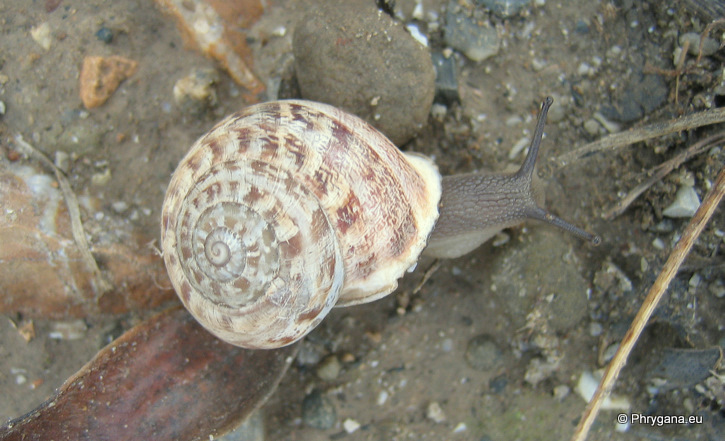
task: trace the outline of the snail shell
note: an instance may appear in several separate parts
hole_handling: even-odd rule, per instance
[[[224,119],[194,144],[171,178],[162,210],[162,243],[164,259],[175,290],[191,314],[212,333],[231,344],[251,348],[272,348],[288,345],[310,332],[333,307],[369,302],[391,293],[406,270],[415,265],[438,216],[437,205],[441,195],[440,178],[434,164],[428,158],[401,153],[390,141],[364,121],[331,106],[305,101],[280,101],[254,105]]]

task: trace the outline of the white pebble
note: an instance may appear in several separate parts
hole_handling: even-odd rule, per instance
[[[587,76],[593,73],[593,70],[590,65],[585,62],[582,62],[579,66],[577,70],[578,75]]]
[[[523,123],[523,119],[519,116],[517,114],[506,119],[505,124],[508,128],[509,127],[517,126]]]
[[[561,401],[567,396],[568,396],[571,390],[570,389],[567,385],[563,384],[556,386],[553,391],[554,399],[560,402]]]
[[[422,3],[418,2],[417,2],[415,7],[412,13],[412,17],[417,20],[423,20],[424,18],[424,11]]]
[[[112,208],[115,212],[120,214],[128,209],[128,205],[126,202],[122,201],[117,201],[112,203]]]
[[[78,340],[86,336],[87,326],[83,320],[78,319],[78,320],[59,322],[52,323],[52,329],[48,335],[51,339],[64,340]]]
[[[349,434],[353,433],[361,427],[360,423],[352,419],[348,418],[343,423],[343,427],[345,431]]]
[[[590,325],[589,330],[590,328],[590,334],[592,337],[596,337],[600,336],[603,330],[603,328],[601,324],[596,322],[591,322]]]
[[[46,21],[40,25],[32,28],[30,32],[33,39],[47,52],[50,48],[52,43],[52,39],[50,26]]]
[[[725,286],[722,285],[722,283],[715,283],[711,285],[710,286],[710,290],[716,298],[721,298],[719,299],[725,298]]]
[[[103,172],[96,173],[91,176],[91,184],[95,186],[105,186],[110,181],[111,177],[111,172],[110,168],[106,168]]]
[[[532,69],[536,72],[539,72],[544,69],[547,65],[546,61],[541,59],[535,58],[533,58],[531,62]]]
[[[513,159],[517,157],[521,151],[522,151],[530,144],[531,140],[529,137],[524,137],[515,142],[508,155],[508,159]]]
[[[583,399],[587,402],[591,401],[598,386],[601,376],[600,374],[596,377],[590,372],[584,371],[581,376],[576,388],[576,390]],[[630,410],[630,405],[629,400],[625,397],[611,395],[604,399],[602,405],[602,409],[609,410]]]
[[[601,126],[596,120],[592,119],[587,119],[589,120],[585,121],[583,127],[588,134],[592,136],[595,136],[599,134]]]
[[[674,202],[669,206],[663,210],[662,214],[667,217],[674,218],[689,218],[693,216],[698,208],[699,208],[700,202],[699,198],[693,187],[684,185],[679,188],[676,194]]]
[[[427,418],[437,423],[441,423],[446,421],[446,417],[443,411],[440,406],[437,402],[433,401],[428,405],[426,413]]]
[[[276,27],[272,30],[271,34],[274,36],[279,37],[283,37],[285,36],[287,32],[287,28],[283,25]]]
[[[694,273],[692,277],[690,279],[688,283],[690,287],[695,288],[699,286],[701,281],[701,277],[698,273]]]
[[[376,402],[378,406],[380,406],[384,405],[387,400],[389,396],[389,394],[386,390],[382,390],[378,395]]]
[[[615,343],[607,347],[603,354],[602,355],[602,360],[605,362],[609,362],[614,356],[619,348],[619,343]]]
[[[453,430],[453,433],[461,433],[466,431],[467,429],[467,425],[463,422],[461,422],[457,424]]]
[[[426,36],[420,31],[417,25],[413,24],[406,25],[406,27],[411,36],[422,45],[426,47],[428,46],[428,40]]]

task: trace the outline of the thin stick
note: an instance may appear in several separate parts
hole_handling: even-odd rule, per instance
[[[614,151],[628,145],[673,133],[713,124],[725,122],[725,108],[719,108],[700,112],[664,122],[655,123],[639,128],[632,128],[627,131],[613,134],[558,156],[554,161],[560,169],[580,159],[597,152],[608,150]]]
[[[588,404],[575,431],[571,441],[584,441],[599,411],[603,401],[610,393],[635,344],[667,288],[699,235],[707,224],[725,193],[725,166],[720,171],[714,186],[705,197],[701,205],[684,230],[681,238],[672,251],[646,297],[632,324],[623,339],[614,357],[608,367],[592,399]]]
[[[725,131],[699,141],[669,160],[646,172],[643,174],[651,176],[649,178],[628,192],[628,194],[613,206],[602,213],[602,219],[610,220],[622,214],[637,197],[649,188],[683,163],[709,149],[715,144],[725,140]]]
[[[413,290],[411,294],[415,295],[420,291],[430,278],[439,268],[441,264],[441,260],[437,258],[425,272],[420,282],[416,286]]]
[[[96,260],[91,253],[89,245],[86,239],[84,230],[81,219],[79,204],[75,194],[72,189],[69,182],[63,173],[55,166],[51,160],[33,146],[25,141],[21,135],[17,135],[15,138],[16,143],[30,156],[40,161],[43,165],[52,169],[58,182],[65,200],[71,222],[71,229],[74,240],[88,269],[92,272],[98,292],[96,294],[96,299],[111,289],[110,283],[106,280],[97,264]]]

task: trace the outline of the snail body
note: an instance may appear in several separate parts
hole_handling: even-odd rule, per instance
[[[432,160],[419,155],[402,153],[384,136],[361,119],[325,104],[293,100],[256,104],[226,118],[194,144],[171,178],[162,210],[162,250],[173,287],[188,310],[206,329],[228,343],[249,348],[275,348],[293,343],[311,331],[334,306],[346,306],[373,301],[392,292],[405,271],[414,267],[423,250],[436,257],[455,257],[471,250],[501,229],[531,217],[553,223],[589,239],[593,237],[536,206],[530,186],[544,119],[540,114],[534,141],[523,167],[513,175],[471,174],[441,178]],[[545,116],[550,100],[541,113]]]

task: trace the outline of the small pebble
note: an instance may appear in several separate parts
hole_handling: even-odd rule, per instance
[[[455,427],[454,426],[453,433],[461,433],[466,431],[467,430],[467,426],[464,422],[460,422]]]
[[[4,102],[0,100],[0,116],[4,116],[6,112],[6,106]]]
[[[531,0],[476,0],[476,3],[490,10],[495,14],[502,18],[508,18],[519,14],[523,8],[528,6],[531,4]]]
[[[619,56],[622,52],[622,48],[620,46],[614,45],[616,46],[613,46],[608,50],[606,54],[607,58],[614,58]]]
[[[130,59],[119,56],[102,57],[96,56],[87,56],[83,61],[80,76],[80,96],[86,109],[90,109],[100,106],[108,100],[119,86],[121,82],[135,73],[139,63]]]
[[[382,406],[387,400],[389,396],[389,394],[386,390],[382,390],[378,395],[377,399],[376,401],[377,405]]]
[[[501,44],[498,34],[495,28],[487,23],[482,23],[467,16],[455,2],[450,2],[447,8],[446,23],[444,31],[446,43],[452,47],[462,52],[465,56],[473,61],[479,62],[498,54]]]
[[[652,227],[652,231],[659,233],[669,233],[673,231],[674,229],[674,223],[672,220],[668,219],[663,219],[663,220],[656,224]]]
[[[219,76],[215,69],[209,68],[195,69],[188,75],[180,79],[174,84],[173,91],[174,99],[184,112],[194,115],[202,115],[210,108],[214,107],[217,102],[217,96],[215,87],[219,80]]]
[[[448,110],[446,106],[442,104],[436,103],[434,103],[431,108],[431,116],[436,120],[440,122],[443,122],[446,116]]]
[[[126,202],[122,201],[116,201],[111,204],[112,209],[117,213],[120,214],[127,210],[128,209],[128,205]]]
[[[304,398],[302,405],[302,418],[305,424],[310,427],[322,430],[330,429],[335,425],[337,418],[335,407],[333,402],[319,391],[315,390]]]
[[[605,363],[609,362],[614,356],[616,353],[619,347],[619,343],[614,343],[607,347],[602,355],[602,362]]]
[[[35,42],[39,45],[46,51],[50,50],[52,42],[51,30],[50,26],[46,21],[40,25],[31,29],[31,36]]]
[[[702,277],[698,274],[700,273],[694,273],[690,279],[688,283],[688,285],[692,288],[697,288],[700,284],[702,280]]]
[[[497,247],[499,247],[509,242],[510,240],[510,235],[504,232],[499,232],[492,238],[491,242],[492,246]]]
[[[343,425],[344,430],[349,434],[353,433],[361,427],[360,423],[352,419],[348,418],[348,419],[344,420]]]
[[[416,20],[422,21],[425,18],[423,4],[420,2],[416,2],[416,5],[412,13],[412,18]]]
[[[417,25],[413,24],[407,24],[406,28],[412,37],[422,45],[428,48],[428,39],[426,35],[421,32]]]
[[[446,416],[443,411],[438,402],[432,401],[428,406],[426,412],[426,417],[436,423],[442,423],[446,421]]]
[[[537,58],[533,58],[531,62],[532,69],[536,72],[540,72],[541,71],[547,66],[547,62],[544,60]]]
[[[557,123],[563,120],[568,114],[566,105],[567,101],[556,94],[553,94],[554,99],[554,103],[551,107],[547,116],[547,121],[553,123]]]
[[[630,278],[618,267],[611,262],[605,262],[602,268],[595,273],[594,282],[595,286],[602,291],[610,291],[619,294],[633,291],[633,284]]]
[[[722,282],[721,280],[710,285],[709,288],[710,291],[715,297],[720,299],[725,298],[725,287]]]
[[[341,365],[336,355],[331,355],[324,358],[319,364],[316,371],[318,377],[325,381],[330,381],[334,380],[338,377],[341,370]]]
[[[106,44],[110,44],[112,42],[114,35],[112,30],[104,26],[99,29],[95,34],[98,39]]]
[[[79,319],[79,320],[59,322],[54,322],[48,335],[51,339],[62,340],[76,340],[82,338],[86,335],[87,327],[84,321]]]
[[[499,394],[503,392],[508,384],[508,380],[505,374],[503,374],[491,379],[489,382],[489,389],[495,394]]]
[[[589,328],[589,332],[592,337],[597,337],[601,335],[603,330],[603,328],[601,324],[596,322],[591,322]]]
[[[459,88],[455,58],[442,52],[435,50],[431,52],[431,58],[436,72],[435,83],[435,102],[450,106],[451,103],[460,101]]]
[[[594,74],[594,70],[588,63],[584,62],[582,62],[578,67],[576,72],[580,75],[585,76],[589,76]]]
[[[601,376],[600,374],[596,376],[590,372],[584,371],[581,376],[576,388],[577,393],[587,402],[591,401],[598,386]],[[611,395],[603,400],[601,408],[605,410],[629,410],[631,406],[629,400],[625,397],[615,395]]]
[[[693,56],[698,56],[700,41],[700,34],[693,32],[687,33],[680,36],[679,41],[680,46],[684,47],[685,43],[689,43],[688,53]],[[714,54],[718,51],[720,44],[714,39],[709,37],[705,37],[702,49],[702,54],[705,56],[710,56]]]
[[[588,22],[582,19],[579,19],[576,24],[575,27],[575,32],[584,35],[588,34],[590,30],[590,26]]]
[[[533,358],[530,362],[524,375],[524,381],[534,387],[535,387],[541,382],[551,377],[557,369],[559,364],[558,361],[550,361],[539,358]]]
[[[111,172],[109,167],[100,173],[96,173],[91,176],[91,184],[95,186],[105,186],[110,181],[111,177]]]
[[[465,356],[466,360],[471,367],[478,370],[485,371],[493,370],[498,367],[503,363],[503,352],[489,335],[480,335],[471,339],[468,344]]]
[[[699,198],[693,187],[684,185],[678,189],[673,203],[663,210],[662,214],[667,217],[674,218],[689,218],[694,215],[700,204]]]
[[[308,342],[308,340],[303,340],[300,346],[296,359],[297,365],[311,367],[319,364],[322,357],[322,349],[313,344]]]
[[[528,137],[524,136],[514,143],[510,150],[508,154],[508,159],[514,159],[523,151],[530,145],[531,139]]]
[[[596,120],[592,119],[589,119],[584,123],[583,127],[588,134],[592,136],[596,136],[599,135],[601,126]]]
[[[571,391],[569,387],[566,385],[562,384],[555,387],[553,391],[553,395],[556,401],[563,401],[564,398],[569,395],[570,391]]]

